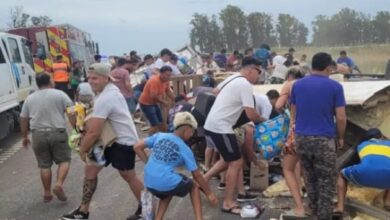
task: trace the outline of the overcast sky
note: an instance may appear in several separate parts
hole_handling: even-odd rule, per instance
[[[217,14],[228,4],[239,6],[246,14],[256,11],[270,13],[276,21],[278,13],[288,13],[295,16],[311,30],[311,23],[316,15],[320,14],[331,15],[338,12],[341,8],[348,7],[355,10],[375,15],[377,11],[390,10],[390,0],[281,0],[238,0],[234,1],[220,0],[168,0],[162,1],[150,0],[36,0],[1,0],[0,7],[0,27],[5,27],[9,20],[9,10],[11,6],[22,5],[27,13],[31,15],[46,15],[52,18],[54,24],[69,23],[92,34],[93,39],[99,43],[102,54],[111,55],[120,55],[131,50],[137,50],[140,54],[151,53],[158,53],[160,49],[167,47],[173,49],[177,49],[189,42],[190,22],[192,15],[196,12],[210,15]]]

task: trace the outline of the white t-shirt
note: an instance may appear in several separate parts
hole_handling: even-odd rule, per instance
[[[119,90],[113,83],[108,83],[102,92],[95,97],[94,108],[93,107],[92,117],[97,118],[102,118],[108,120],[111,124],[116,134],[117,138],[116,142],[123,145],[133,146],[139,139],[136,130],[133,120],[128,109],[128,107],[124,97]]]
[[[181,73],[178,67],[176,67],[178,66],[171,63],[167,62],[167,64],[166,65],[172,68],[172,75],[181,75]]]
[[[244,107],[254,108],[253,91],[253,85],[245,78],[239,73],[237,73],[229,77],[219,84],[217,87],[220,91],[209,113],[205,123],[204,128],[212,132],[224,134],[230,134],[234,133],[232,128],[242,113]],[[228,84],[222,88],[223,85],[228,82]],[[231,81],[229,80],[234,79]]]
[[[275,65],[283,65],[286,60],[287,60],[284,56],[278,55],[276,55],[272,60],[272,64]]]
[[[155,68],[159,69],[165,65],[167,64],[160,58],[158,58],[152,65],[152,69],[156,69]]]
[[[264,119],[268,120],[271,114],[272,110],[272,106],[269,100],[268,96],[261,94],[255,94],[254,97],[255,97],[256,105],[256,110]]]
[[[288,69],[285,65],[281,64],[282,65],[278,64],[277,64],[276,63],[275,68],[272,74],[272,77],[275,77],[281,79],[286,80],[286,76],[287,76]]]

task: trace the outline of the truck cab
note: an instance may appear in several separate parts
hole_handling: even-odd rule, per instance
[[[35,75],[33,68],[33,62],[29,46],[29,42],[24,38],[16,35],[0,32],[0,84],[1,82],[0,91],[0,139],[1,139],[8,135],[18,123],[19,110],[22,103],[32,91],[36,90]]]

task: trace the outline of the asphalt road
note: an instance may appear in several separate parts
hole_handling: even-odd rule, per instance
[[[72,156],[72,161],[70,171],[64,186],[64,189],[68,197],[68,202],[61,202],[55,199],[48,203],[43,203],[42,198],[43,191],[39,176],[39,172],[35,158],[31,149],[26,149],[22,148],[20,135],[16,134],[8,138],[0,141],[0,220],[9,219],[32,220],[38,219],[45,220],[59,219],[62,214],[67,213],[78,207],[81,199],[82,184],[84,175],[83,163],[75,152]],[[135,211],[137,203],[126,183],[121,178],[115,169],[108,167],[101,172],[98,182],[98,187],[91,204],[90,213],[90,219],[102,220],[109,219],[126,219],[127,216]],[[186,219],[194,219],[191,203],[189,197],[184,198],[174,198],[169,207],[165,219],[173,219],[177,220]],[[221,213],[218,207],[211,207],[203,197],[203,209],[204,219],[241,219],[237,216]],[[271,217],[278,218],[280,212],[271,210],[267,210],[259,219],[270,219]],[[143,174],[143,163],[138,160],[136,164],[136,170],[141,179]],[[213,179],[210,183],[215,191],[218,192],[218,197],[222,198],[222,193],[216,189],[217,181]]]

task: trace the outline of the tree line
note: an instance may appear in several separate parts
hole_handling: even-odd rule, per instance
[[[25,12],[23,6],[14,6],[9,9],[9,16],[10,20],[8,24],[8,28],[12,29],[15,28],[21,28],[39,26],[48,26],[52,23],[52,19],[47,16],[43,15],[39,16],[33,16]]]
[[[299,19],[292,15],[288,14],[279,14],[275,22],[271,15],[263,12],[254,12],[246,15],[238,6],[228,5],[217,14],[209,16],[204,14],[195,13],[190,22],[191,27],[190,36],[190,44],[202,52],[213,52],[225,48],[231,51],[237,49],[244,49],[250,47],[258,47],[263,43],[273,46],[291,47],[292,46],[304,46],[309,44],[315,46],[329,46],[350,45],[372,43],[390,43],[390,12],[386,11],[380,11],[373,17],[367,14],[347,8],[341,10],[332,16],[318,15],[312,23],[313,34],[311,43],[308,42],[309,29]]]

